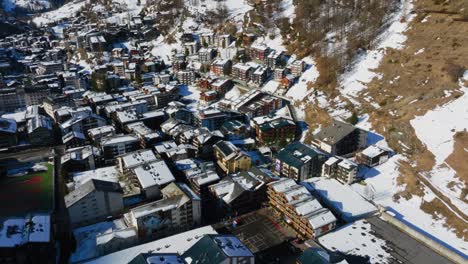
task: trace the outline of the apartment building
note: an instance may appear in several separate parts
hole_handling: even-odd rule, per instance
[[[356,181],[357,177],[358,167],[355,163],[349,160],[343,158],[335,157],[331,157],[323,164],[322,171],[322,177],[334,178],[340,182],[344,184],[351,184]]]
[[[129,177],[131,182],[139,186],[143,195],[148,199],[157,199],[161,197],[161,189],[162,189],[169,184],[175,181],[175,178],[171,171],[165,162],[161,160],[157,160],[153,161],[144,162],[137,166],[128,170],[130,171]]]
[[[64,197],[70,220],[73,227],[88,225],[106,220],[107,217],[112,216],[116,216],[122,212],[123,208],[122,189],[119,183],[94,179],[90,179],[68,194]]]
[[[232,67],[232,63],[231,60],[226,60],[218,59],[214,61],[213,62],[210,67],[210,71],[215,75],[220,76],[226,76],[230,74],[231,74]]]
[[[250,81],[251,78],[254,70],[252,67],[252,66],[245,64],[237,63],[232,67],[232,71],[231,74],[232,78],[237,79],[241,81],[247,82]]]
[[[292,179],[283,178],[279,180],[268,184],[268,188],[267,193],[270,206],[280,215],[284,218],[289,225],[296,231],[299,236],[305,240],[315,238],[330,231],[335,228],[337,219],[329,209],[323,207],[311,194],[304,186],[299,185]]]
[[[162,190],[163,198],[159,200],[131,209],[125,216],[125,220],[128,224],[136,229],[141,240],[152,240],[156,238],[160,238],[182,232],[193,228],[201,224],[201,200],[185,183],[172,183]]]
[[[0,118],[0,148],[7,148],[13,146],[14,146],[18,143],[17,132],[17,124],[15,120],[3,118]]]
[[[364,165],[368,167],[374,167],[382,164],[388,160],[390,156],[392,151],[389,149],[382,147],[374,145],[368,147],[361,152],[356,155],[356,162],[359,164]]]
[[[53,124],[52,119],[45,116],[37,114],[32,118],[27,121],[27,131],[30,144],[40,146],[49,145],[54,142]]]
[[[140,141],[138,137],[134,135],[114,135],[114,136],[103,138],[100,142],[101,151],[102,151],[105,164],[114,164],[117,156],[125,154],[136,150],[140,148]]]
[[[295,123],[292,119],[283,117],[279,117],[272,119],[259,117],[252,120],[253,127],[255,130],[256,139],[259,145],[271,146],[281,148],[285,146],[291,142],[295,140],[296,132],[297,128]]]
[[[309,146],[299,142],[294,142],[281,149],[277,155],[275,169],[278,174],[285,177],[300,181],[313,177],[319,177],[321,174],[321,169],[323,164],[327,159],[325,155]]]
[[[195,126],[200,127],[204,127],[212,131],[220,129],[222,125],[226,120],[228,118],[227,114],[217,109],[210,108],[208,109],[201,110],[195,113],[194,114],[194,122]]]
[[[350,124],[346,123],[336,120],[334,120],[331,126],[321,129],[318,133],[313,136],[312,144],[318,148],[324,151],[333,155],[345,156],[353,153],[365,147],[367,140],[367,132]]]
[[[218,141],[213,147],[215,156],[219,167],[224,174],[230,174],[235,173],[241,171],[250,169],[252,162],[250,156],[243,152],[233,144],[228,141]]]
[[[210,194],[216,206],[216,210],[212,210],[217,214],[218,218],[229,216],[233,217],[238,215],[242,215],[260,208],[267,200],[266,190],[267,188],[267,184],[276,180],[268,171],[262,170],[256,167],[252,167],[251,169],[238,173],[238,174],[226,177],[219,182],[211,185],[209,187]]]
[[[267,57],[271,50],[270,49],[270,48],[265,45],[253,45],[248,49],[247,50],[247,54],[251,59],[255,60],[266,61]]]

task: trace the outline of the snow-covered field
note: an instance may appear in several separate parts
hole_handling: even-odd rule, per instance
[[[423,116],[418,116],[410,122],[415,130],[417,136],[426,146],[429,151],[435,155],[435,165],[432,171],[425,176],[438,189],[451,199],[452,203],[464,212],[468,212],[468,204],[459,198],[464,187],[464,183],[456,179],[456,173],[445,161],[454,150],[454,135],[458,132],[468,129],[468,87],[463,86],[462,81],[468,81],[468,70],[460,82],[461,90],[464,94],[460,97],[446,104],[436,108],[428,112]],[[451,189],[446,185],[451,182],[458,182]]]
[[[40,26],[55,22],[65,18],[67,18],[75,16],[78,11],[87,3],[87,0],[82,0],[84,1],[73,1],[66,4],[57,9],[47,12],[44,13],[34,18],[33,21],[35,24]]]
[[[468,248],[464,240],[457,237],[453,230],[448,229],[445,225],[445,221],[441,215],[441,219],[436,220],[429,214],[422,211],[420,207],[423,201],[430,202],[437,196],[428,188],[424,189],[425,194],[423,198],[414,195],[411,199],[400,198],[399,200],[394,200],[393,195],[404,190],[405,186],[397,184],[399,161],[407,159],[401,155],[395,155],[389,159],[386,163],[363,172],[363,176],[366,178],[365,182],[367,185],[356,184],[352,185],[353,189],[358,192],[364,197],[379,205],[386,207],[396,214],[396,217],[409,223],[418,228],[423,232],[451,246],[464,254],[468,254]]]
[[[10,12],[14,11],[15,8],[22,8],[31,11],[40,11],[45,10],[51,8],[51,3],[47,0],[4,0],[0,3],[2,3],[2,7],[6,12]]]
[[[226,7],[230,14],[229,19],[240,20],[242,21],[245,14],[252,9],[252,5],[251,7],[246,0],[228,0],[224,1],[208,0],[203,1],[193,0],[186,0],[186,5],[192,13],[206,14],[207,11],[211,11],[215,10],[219,7],[224,6]]]
[[[301,100],[308,96],[314,89],[308,89],[308,84],[313,83],[318,79],[319,73],[315,64],[315,62],[312,57],[308,57],[303,59],[306,63],[308,68],[302,75],[299,79],[298,82],[291,87],[286,94],[286,96],[294,100]]]

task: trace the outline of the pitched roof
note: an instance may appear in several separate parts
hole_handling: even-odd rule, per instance
[[[188,262],[196,263],[201,264],[222,263],[226,259],[232,257],[253,257],[252,252],[236,237],[232,235],[206,235],[183,254],[183,258]]]
[[[64,199],[67,209],[95,190],[99,191],[108,192],[114,192],[123,193],[122,189],[119,183],[99,180],[93,179],[86,182],[70,193],[66,195]]]

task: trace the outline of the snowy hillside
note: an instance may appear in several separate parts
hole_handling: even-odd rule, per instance
[[[46,10],[51,8],[52,6],[51,2],[47,0],[3,0],[2,3],[2,8],[7,12],[12,12],[16,9],[21,9],[30,12],[37,12]]]

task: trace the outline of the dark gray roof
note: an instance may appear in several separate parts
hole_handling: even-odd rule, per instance
[[[228,141],[219,141],[213,146],[223,153],[224,156],[227,157],[236,152],[237,152],[238,149],[232,143]]]
[[[350,124],[346,123],[336,120],[334,120],[332,125],[321,130],[315,135],[314,134],[314,138],[318,140],[323,141],[329,144],[335,144],[351,133],[357,128]]]
[[[67,208],[71,206],[95,190],[99,191],[108,192],[116,192],[123,193],[122,189],[119,183],[99,180],[95,179],[91,179],[78,187],[78,188],[74,190],[70,193],[65,196],[64,201],[65,199],[65,204]]]
[[[133,259],[133,260],[128,263],[130,264],[185,264],[186,262],[182,259],[178,253],[142,253],[138,255]]]

